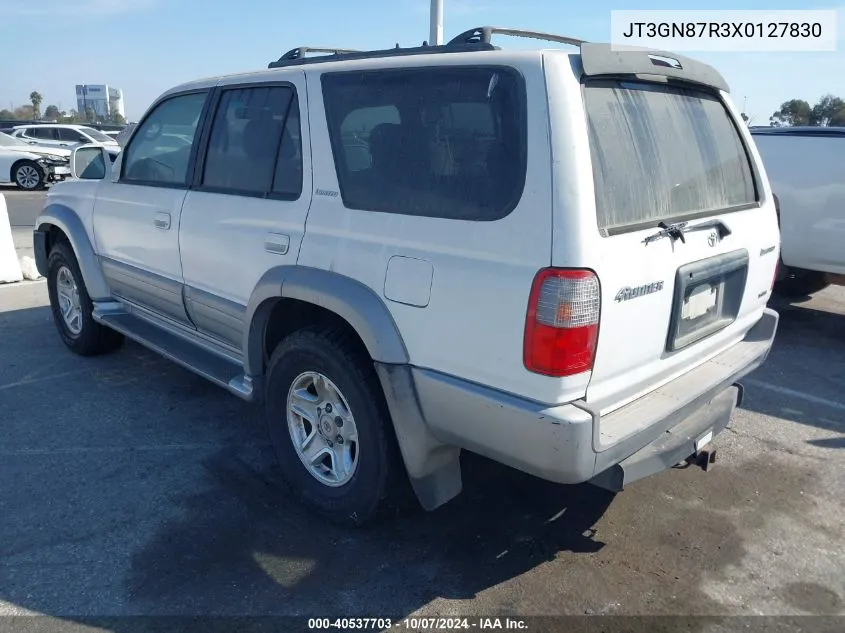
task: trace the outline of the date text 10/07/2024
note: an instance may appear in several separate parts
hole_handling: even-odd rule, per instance
[[[400,630],[419,631],[478,630],[525,630],[529,628],[523,619],[505,617],[473,618],[451,617],[411,617],[394,621],[387,618],[309,618],[308,623],[309,630],[377,630],[381,631],[393,629]]]

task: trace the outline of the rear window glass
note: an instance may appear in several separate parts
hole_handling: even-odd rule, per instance
[[[523,81],[515,71],[498,68],[449,68],[331,73],[322,77],[324,97],[342,200],[350,208],[433,217],[485,221],[501,219],[516,206],[524,186],[526,163]]]
[[[84,127],[80,129],[93,139],[98,142],[110,142],[114,139],[104,133],[97,130],[93,128],[88,127]]]
[[[584,87],[593,165],[598,223],[604,235],[639,226],[653,225],[660,221],[673,221],[727,211],[755,203],[757,195],[749,159],[738,131],[719,98],[709,93],[692,89],[613,81],[593,81]]]

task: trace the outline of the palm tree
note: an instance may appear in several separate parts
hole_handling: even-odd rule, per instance
[[[33,91],[29,96],[31,102],[33,107],[33,115],[36,120],[41,118],[40,106],[43,100],[42,96],[38,91]]]

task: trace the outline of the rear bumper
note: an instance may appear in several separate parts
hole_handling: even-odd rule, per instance
[[[603,416],[582,402],[549,407],[427,370],[412,369],[413,381],[417,397],[415,404],[432,435],[442,443],[462,447],[541,478],[560,483],[579,483],[592,480],[599,485],[617,488],[670,467],[696,451],[696,440],[709,433],[715,436],[724,429],[741,397],[741,389],[736,383],[763,363],[769,354],[778,323],[778,314],[766,308],[762,317],[741,341],[713,359],[624,407]]]

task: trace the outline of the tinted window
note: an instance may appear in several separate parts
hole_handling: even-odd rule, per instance
[[[515,72],[497,68],[449,68],[327,74],[322,77],[324,98],[343,203],[350,208],[469,220],[497,220],[512,211],[522,194],[526,168],[525,127],[522,82]]]
[[[177,185],[186,183],[188,167],[192,146],[206,96],[205,92],[174,97],[162,102],[144,120],[124,152],[122,180]]]
[[[86,143],[90,141],[77,131],[70,128],[57,128],[58,139],[65,142],[78,143]]]
[[[301,170],[297,179],[294,171],[297,163],[301,166],[299,143],[298,117],[294,111],[296,122],[296,139],[291,136],[290,126],[286,126],[288,112],[295,100],[293,91],[286,87],[256,87],[223,91],[212,125],[202,182],[203,187],[264,195],[272,190],[274,183],[289,190],[294,187],[294,180],[300,181],[295,190],[285,192],[298,194],[301,184]]]
[[[34,139],[45,140],[56,140],[56,136],[55,129],[46,127],[36,126],[37,127],[28,128],[25,132],[26,136]]]
[[[371,131],[380,124],[400,124],[399,112],[394,105],[384,106],[366,107],[354,110],[345,116],[341,124],[340,131],[342,142],[345,166],[348,171],[359,171],[368,169],[372,166],[371,156],[367,140]]]
[[[719,212],[756,202],[756,193],[750,163],[738,131],[718,96],[696,90],[643,84],[603,81],[589,83],[585,89],[599,227],[605,233],[628,226]]]

